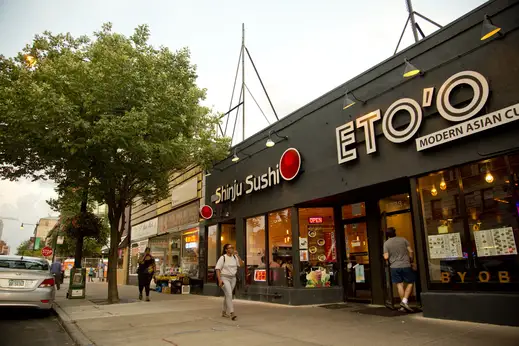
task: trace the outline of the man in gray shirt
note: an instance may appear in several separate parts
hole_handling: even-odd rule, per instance
[[[390,266],[392,282],[397,285],[399,295],[401,299],[400,307],[413,313],[413,311],[408,304],[408,299],[413,291],[413,287],[415,280],[415,274],[412,268],[411,264],[413,261],[413,252],[407,239],[401,237],[397,237],[395,228],[389,227],[386,232],[388,239],[384,244],[383,249],[384,255],[384,259],[388,261]],[[404,288],[404,283],[408,285]]]

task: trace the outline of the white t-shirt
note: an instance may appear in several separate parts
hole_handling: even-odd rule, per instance
[[[225,254],[218,259],[215,269],[220,270],[222,275],[229,276],[235,276],[237,272],[238,266],[238,261],[236,257],[234,256],[229,256]],[[224,260],[225,257],[225,262]]]

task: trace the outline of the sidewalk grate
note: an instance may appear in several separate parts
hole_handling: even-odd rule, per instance
[[[90,299],[90,303],[91,302],[96,305],[109,305],[108,300],[106,299]],[[134,303],[139,301],[135,299],[129,299],[121,298],[120,297],[118,305],[119,304]]]
[[[360,313],[362,314],[378,316],[383,317],[398,317],[421,312],[421,310],[417,309],[416,308],[414,312],[401,312],[398,310],[392,310],[386,307],[370,307],[362,309],[356,310],[354,312]]]
[[[341,304],[338,303],[334,304],[320,305],[319,307],[327,309],[331,309],[335,310],[342,309],[351,308],[352,306],[345,304]]]

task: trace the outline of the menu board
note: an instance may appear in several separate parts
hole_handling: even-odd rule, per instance
[[[448,233],[450,234],[430,235],[428,237],[428,241],[430,257],[432,259],[459,258],[463,257],[462,250],[461,242],[460,233]]]
[[[500,228],[487,230],[482,230],[474,232],[474,236],[477,250],[477,255],[480,257],[496,256],[511,255],[517,255],[517,248],[514,237],[513,228],[511,227]]]
[[[309,260],[312,262],[336,262],[337,260],[335,241],[334,228],[320,225],[308,225],[308,244]]]

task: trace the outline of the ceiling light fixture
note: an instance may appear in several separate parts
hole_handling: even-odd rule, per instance
[[[420,73],[421,71],[407,60],[408,59],[404,59],[405,68],[403,76],[404,77],[406,78],[414,76]]]
[[[494,25],[492,23],[488,15],[485,15],[484,18],[482,28],[481,36],[480,40],[483,41],[493,36],[501,31],[501,28]]]

